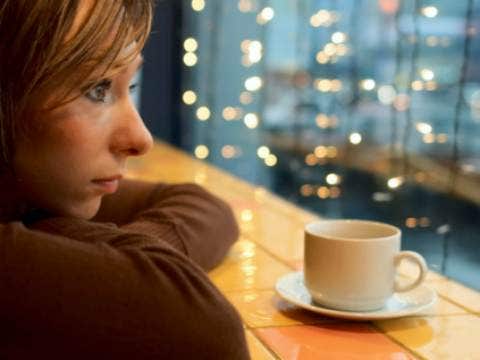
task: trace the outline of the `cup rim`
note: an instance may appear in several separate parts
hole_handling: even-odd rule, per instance
[[[330,240],[353,241],[363,241],[361,242],[370,241],[385,241],[389,240],[394,237],[403,235],[401,229],[393,225],[392,225],[378,221],[357,219],[319,219],[310,222],[305,225],[304,230],[305,234]],[[347,237],[328,234],[329,233],[323,234],[315,233],[311,228],[319,223],[361,223],[373,225],[383,227],[393,232],[387,235],[375,236],[364,238]]]

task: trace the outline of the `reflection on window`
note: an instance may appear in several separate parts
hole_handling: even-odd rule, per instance
[[[184,1],[184,25],[182,41],[183,76],[181,108],[183,121],[188,124],[182,143],[195,156],[220,166],[252,182],[266,187],[303,207],[313,210],[322,216],[377,219],[401,226],[405,234],[403,246],[423,253],[433,269],[454,277],[472,287],[480,288],[474,277],[480,270],[480,75],[479,58],[480,53],[480,5],[475,1],[377,0],[245,0],[231,1]]]

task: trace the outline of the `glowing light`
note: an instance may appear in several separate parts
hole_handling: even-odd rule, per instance
[[[312,27],[316,27],[316,28],[321,26],[322,24],[318,16],[315,14],[310,17],[310,23]]]
[[[426,68],[421,70],[420,71],[420,75],[424,80],[429,81],[434,79],[435,75],[433,71],[430,69]]]
[[[446,224],[444,224],[440,226],[436,229],[437,234],[442,235],[446,234],[451,231],[450,225]]]
[[[248,58],[251,63],[255,63],[259,62],[262,58],[262,53],[260,52],[250,52],[248,56]]]
[[[437,16],[438,14],[438,9],[434,6],[426,6],[421,9],[422,14],[426,17],[431,18],[433,18]]]
[[[329,188],[325,186],[322,186],[318,188],[317,192],[317,196],[322,199],[325,199],[329,197],[330,195],[330,190]]]
[[[244,118],[244,122],[247,127],[251,129],[253,129],[257,127],[259,122],[258,116],[254,113],[247,113]]]
[[[427,134],[431,133],[433,129],[431,125],[427,123],[423,122],[420,122],[416,124],[416,130],[421,133],[423,134]]]
[[[426,227],[430,226],[431,223],[429,218],[427,217],[421,217],[418,222],[421,227]]]
[[[192,52],[196,51],[198,47],[198,43],[197,42],[194,38],[190,37],[185,40],[183,45],[185,50],[188,52]]]
[[[260,158],[265,159],[270,153],[270,149],[266,146],[260,146],[257,150],[257,156]]]
[[[200,159],[204,159],[208,157],[209,155],[209,150],[207,146],[203,145],[199,145],[195,148],[194,152],[195,156]]]
[[[237,115],[236,109],[230,106],[223,108],[222,114],[223,118],[227,121],[231,121],[235,119]]]
[[[327,157],[329,158],[333,158],[337,157],[338,151],[336,147],[334,146],[328,146],[327,149]]]
[[[365,79],[360,82],[361,89],[362,88],[367,91],[370,91],[374,89],[376,85],[376,82],[372,79]]]
[[[380,0],[379,3],[381,10],[387,14],[388,14],[392,15],[396,13],[399,7],[399,0]]]
[[[316,59],[318,63],[323,64],[324,64],[328,63],[329,59],[330,59],[328,55],[323,51],[319,51],[316,55]]]
[[[336,92],[340,91],[341,90],[343,85],[342,86],[342,81],[338,79],[335,79],[331,80],[331,91]]]
[[[305,184],[301,186],[300,190],[300,194],[305,197],[307,197],[313,195],[314,191],[314,189],[312,185],[308,184]]]
[[[474,173],[476,170],[476,168],[474,164],[466,163],[464,164],[462,164],[461,167],[462,171],[466,173]]]
[[[318,127],[323,128],[323,129],[328,128],[330,124],[330,120],[328,116],[322,113],[321,113],[317,115],[315,120]]]
[[[188,90],[184,92],[182,96],[182,99],[185,104],[190,105],[194,104],[197,100],[197,96],[195,92],[191,90]]]
[[[262,79],[261,78],[257,76],[253,76],[246,79],[244,84],[246,89],[250,91],[256,91],[260,89],[262,87],[263,83]]]
[[[253,97],[251,93],[247,91],[243,91],[240,95],[239,97],[239,101],[243,104],[246,105],[250,104],[253,100]]]
[[[317,14],[320,20],[322,20],[322,22],[327,23],[331,22],[333,20],[332,15],[328,10],[327,10],[321,9],[323,10],[319,10]]]
[[[334,186],[330,188],[330,197],[333,198],[337,198],[341,195],[341,191],[339,187],[335,186]]]
[[[237,154],[236,148],[234,146],[230,145],[226,145],[222,147],[221,152],[222,156],[227,159],[229,159],[235,157]]]
[[[405,111],[409,108],[410,104],[410,99],[409,95],[405,94],[398,94],[395,98],[395,99],[393,103],[394,108],[398,111]]]
[[[253,220],[253,211],[249,209],[245,209],[241,211],[241,215],[240,216],[242,221],[245,222],[249,222]]]
[[[251,1],[249,0],[240,0],[238,3],[238,7],[239,11],[243,12],[244,13],[249,12],[253,10],[253,5]]]
[[[392,104],[396,96],[396,91],[394,87],[390,85],[384,85],[380,86],[377,92],[377,95],[380,102],[385,105],[389,105]]]
[[[385,192],[375,192],[374,194],[373,192],[372,199],[376,202],[388,202],[394,199],[391,193]]]
[[[418,80],[413,80],[411,84],[411,88],[416,91],[420,91],[424,89],[424,83],[422,81]]]
[[[269,154],[264,160],[266,165],[270,167],[272,167],[276,165],[278,160],[276,156],[272,154]]]
[[[415,228],[417,225],[417,219],[412,217],[410,217],[405,220],[405,226],[409,228]]]
[[[431,35],[429,36],[427,36],[425,41],[426,41],[427,46],[434,47],[438,45],[439,45],[439,38],[437,36]]]
[[[257,19],[257,23],[261,24],[262,25],[267,23],[273,19],[275,14],[274,9],[270,7],[266,7],[258,14]]]
[[[431,81],[427,81],[426,84],[426,89],[429,91],[433,91],[437,89],[438,87],[438,83],[433,80]]]
[[[317,164],[317,159],[315,155],[311,153],[310,153],[306,155],[305,160],[306,165],[311,166],[313,166]]]
[[[344,43],[347,39],[347,35],[345,33],[337,31],[338,32],[334,32],[331,37],[332,42],[336,44]]]
[[[211,113],[208,107],[204,106],[202,106],[197,109],[196,114],[197,118],[201,121],[205,121],[209,119],[211,115]]]
[[[252,40],[254,41],[250,41],[248,45],[248,51],[251,52],[260,52],[263,50],[263,46],[261,42],[257,40]]]
[[[242,64],[245,66],[249,66],[260,61],[262,57],[263,46],[261,42],[257,40],[252,40],[246,39],[241,42],[241,51],[245,54],[242,58]]]
[[[249,46],[251,42],[251,40],[247,39],[243,40],[240,44],[240,47],[242,51],[242,52],[247,53],[248,53],[249,49]]]
[[[322,26],[327,27],[331,25],[334,21],[336,21],[335,17],[328,11],[324,9],[320,10],[315,14],[311,16],[310,20],[310,24],[314,27],[318,27]]]
[[[183,57],[183,60],[185,65],[190,67],[195,66],[198,61],[197,55],[195,53],[191,52],[187,52]]]
[[[205,1],[203,0],[192,0],[191,5],[193,10],[199,12],[203,10],[205,6]]]
[[[392,189],[395,189],[400,187],[404,182],[404,178],[400,176],[399,177],[395,177],[388,179],[387,184],[388,187]]]
[[[326,176],[326,182],[330,185],[338,185],[341,181],[341,180],[340,176],[334,173],[331,173]]]
[[[328,152],[327,147],[323,146],[317,146],[314,150],[314,155],[318,158],[325,158],[327,156]]]
[[[439,143],[446,143],[448,139],[448,135],[443,133],[436,135],[436,141]]]
[[[326,55],[331,56],[335,55],[337,50],[337,46],[335,44],[331,43],[327,43],[324,47],[323,51],[324,51]]]
[[[428,134],[423,135],[422,140],[424,143],[428,144],[432,144],[435,140],[435,135],[430,133],[426,133]]]
[[[362,141],[362,135],[360,133],[356,132],[349,134],[349,140],[353,145],[357,145],[361,143]]]
[[[249,67],[253,65],[253,64],[250,60],[249,56],[245,54],[244,54],[241,59],[241,62],[244,67]]]
[[[327,79],[317,79],[315,82],[316,89],[322,92],[328,92],[331,90],[332,86],[331,80]]]
[[[255,40],[248,43],[248,58],[251,63],[255,63],[259,62],[262,58],[262,55],[263,47],[260,41]]]

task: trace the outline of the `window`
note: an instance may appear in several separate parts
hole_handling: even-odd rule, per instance
[[[380,0],[272,0],[204,1],[183,1],[181,111],[182,121],[188,125],[180,140],[184,147],[195,155],[326,217],[361,218],[375,219],[398,225],[404,232],[403,247],[421,252],[427,258],[430,268],[480,290],[480,88],[480,3],[472,1]]]

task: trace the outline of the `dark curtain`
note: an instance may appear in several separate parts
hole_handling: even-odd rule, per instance
[[[182,128],[179,112],[180,101],[181,47],[182,6],[180,1],[174,0],[157,1],[152,32],[143,53],[144,59],[140,106],[140,112],[147,126],[154,136],[176,145],[180,145],[180,136]]]

